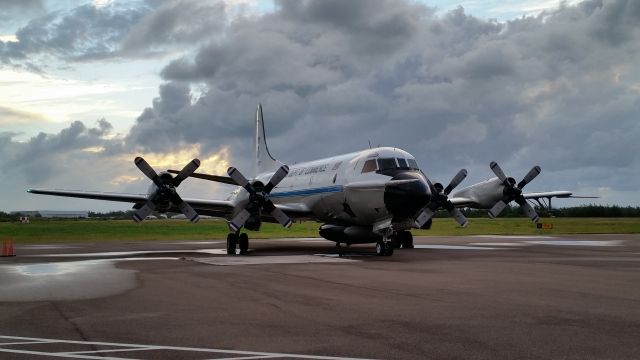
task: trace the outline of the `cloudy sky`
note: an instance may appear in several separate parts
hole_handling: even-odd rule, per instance
[[[640,144],[640,2],[636,0],[535,1],[531,0],[491,1],[462,0],[404,1],[379,0],[265,1],[132,1],[0,0],[0,171],[0,210],[53,209],[125,210],[124,204],[32,195],[25,192],[28,187],[39,187],[144,193],[149,183],[132,163],[135,156],[142,155],[157,169],[179,168],[195,156],[202,160],[202,171],[221,174],[232,164],[250,173],[253,118],[257,103],[263,103],[270,149],[282,162],[291,163],[367,148],[368,144],[400,147],[412,153],[432,180],[447,182],[462,166],[470,171],[465,186],[492,176],[487,163],[496,159],[508,173],[519,180],[531,166],[539,164],[544,171],[526,190],[571,190],[577,194],[600,195],[596,203],[640,206]],[[183,196],[216,197],[229,188],[190,178],[181,187]],[[578,200],[557,201],[561,207],[584,203]]]

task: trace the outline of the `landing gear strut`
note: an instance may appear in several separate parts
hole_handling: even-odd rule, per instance
[[[240,250],[240,254],[246,254],[248,250],[249,246],[249,241],[247,233],[229,233],[227,237],[227,241],[226,245],[227,247],[227,254],[232,255],[236,255],[236,249],[238,246]]]

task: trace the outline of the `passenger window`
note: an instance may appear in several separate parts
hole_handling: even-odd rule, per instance
[[[416,160],[414,159],[408,159],[408,161],[410,168],[418,170],[418,166]]]
[[[408,166],[406,160],[403,158],[397,158],[398,166],[401,168],[407,168]]]
[[[394,158],[381,158],[383,159],[378,159],[378,166],[380,170],[384,170],[397,168],[396,162]]]
[[[377,170],[376,166],[376,162],[375,159],[370,159],[365,162],[362,171],[362,173],[365,173],[375,171]]]

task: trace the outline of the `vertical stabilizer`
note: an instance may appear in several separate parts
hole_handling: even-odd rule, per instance
[[[256,136],[255,140],[256,160],[256,175],[263,173],[275,171],[283,164],[278,161],[270,154],[267,146],[261,105],[259,105],[256,114]]]

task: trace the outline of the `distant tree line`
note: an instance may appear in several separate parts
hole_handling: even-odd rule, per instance
[[[623,207],[615,205],[584,205],[580,206],[563,208],[555,208],[550,211],[536,206],[535,209],[541,217],[640,217],[640,207]],[[500,215],[500,217],[525,217],[518,205],[510,206],[506,207]],[[466,208],[461,210],[466,217],[472,218],[487,217],[487,210],[471,209]],[[438,211],[435,217],[446,217],[451,216],[445,211]]]
[[[535,208],[539,215],[545,217],[640,217],[640,207],[623,207],[615,205],[584,205],[575,207],[557,208],[550,211],[536,207]],[[96,212],[89,212],[89,219],[98,219],[129,220],[132,218],[133,210],[128,210],[124,211]],[[524,217],[519,205],[506,207],[500,215],[500,217]],[[487,217],[487,210],[470,209],[466,208],[461,210],[466,217],[473,218]],[[0,221],[4,222],[11,221],[19,221],[21,215],[4,212],[0,211]],[[449,217],[448,212],[440,210],[436,213],[435,217]],[[170,216],[176,214],[167,214]]]

